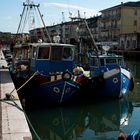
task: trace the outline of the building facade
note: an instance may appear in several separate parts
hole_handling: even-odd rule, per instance
[[[101,42],[103,46],[104,45],[111,45],[118,49],[122,49],[127,50],[132,49],[130,50],[136,49],[140,49],[140,1],[136,2],[128,2],[124,3],[99,11],[101,12],[101,16],[92,17],[87,19],[86,20],[86,21],[93,36],[96,42]],[[51,41],[53,42],[55,36],[59,36],[60,38],[60,42],[66,43],[70,43],[74,44],[76,42],[78,43],[81,37],[83,41],[88,43],[89,44],[93,43],[92,42],[91,37],[87,28],[84,22],[80,20],[74,20],[76,21],[63,22],[60,24],[55,25],[46,27],[47,31],[46,36],[50,36]],[[42,29],[43,32],[44,28],[40,29],[35,29],[31,31],[30,30],[31,39],[36,40],[44,37],[41,31]],[[47,38],[48,42],[50,41]]]
[[[114,41],[118,42],[118,47],[121,49],[133,49],[140,48],[140,1],[136,2],[132,2],[122,3],[121,4],[101,11],[102,15],[101,22],[101,39],[104,41]]]
[[[78,34],[77,29],[79,25],[79,21],[73,21],[75,22],[70,21],[68,22],[67,22],[51,26],[47,26],[46,29],[46,30],[43,28],[38,28],[30,31],[31,40],[35,42],[36,42],[40,39],[44,40],[45,36],[47,38],[47,42],[55,42],[56,38],[60,37],[59,38],[59,42],[64,43],[72,43],[72,44],[78,40]]]

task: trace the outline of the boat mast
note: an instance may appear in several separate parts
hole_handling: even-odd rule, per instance
[[[52,42],[49,34],[45,25],[45,23],[43,19],[43,15],[41,15],[41,13],[39,9],[40,4],[37,4],[37,5],[32,2],[29,1],[31,0],[27,0],[26,3],[24,1],[23,6],[24,6],[21,16],[20,14],[21,17],[17,31],[17,36],[19,34],[23,34],[23,29],[24,29],[27,22],[26,19],[27,21],[27,19],[30,15],[32,10],[36,11],[36,9],[37,9],[39,16],[41,19],[44,29],[46,33],[46,34],[43,32],[43,38],[46,42],[47,40],[47,39],[45,35],[49,36],[48,37],[50,42]],[[34,23],[35,22],[34,15],[32,18],[32,23]]]
[[[25,10],[25,5],[22,12],[23,13],[19,16],[21,16],[19,24],[17,31],[17,35],[18,34],[21,27],[21,22],[22,24],[23,17]]]
[[[45,23],[43,19],[43,15],[41,15],[41,13],[39,9],[39,5],[38,4],[37,9],[41,18],[42,22],[44,26],[44,28],[48,36],[50,43],[51,41],[52,43],[51,38],[49,34],[47,29],[46,28]]]
[[[65,30],[65,16],[63,11],[62,13],[62,39],[65,44],[66,42],[66,36],[65,33],[66,35]]]
[[[96,51],[97,56],[99,51],[94,39],[94,38],[89,27],[87,22],[86,19],[83,19],[84,22],[91,37],[93,44],[94,47]],[[93,50],[94,50],[94,49],[93,48]]]
[[[98,54],[99,50],[96,44],[93,36],[90,29],[86,20],[86,18],[82,18],[81,19],[80,14],[78,9],[78,17],[70,17],[72,21],[74,20],[83,21],[84,22],[89,33],[91,37],[93,45],[92,48],[92,49],[96,54],[98,58]]]

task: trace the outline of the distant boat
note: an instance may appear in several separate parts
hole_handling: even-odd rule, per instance
[[[81,76],[82,78],[81,83],[83,83],[83,88],[84,88],[86,92],[88,88],[89,89],[88,91],[91,96],[94,96],[102,98],[102,97],[117,98],[121,98],[127,95],[127,94],[129,90],[132,91],[134,87],[134,80],[131,71],[127,68],[126,68],[124,64],[124,60],[122,56],[117,55],[113,54],[108,54],[105,50],[105,53],[98,53],[98,55],[96,54],[90,53],[88,54],[88,58],[89,68],[90,70],[86,72],[83,69],[83,73]],[[85,73],[89,73],[88,74],[86,77]],[[77,78],[80,79],[80,77]]]
[[[80,75],[77,79],[77,81],[81,83],[81,87],[82,91],[86,91],[86,94],[88,91],[88,93],[87,97],[92,100],[95,96],[100,98],[104,97],[111,98],[121,98],[127,95],[128,91],[132,91],[134,87],[134,78],[131,72],[128,68],[125,67],[123,57],[118,55],[113,54],[109,54],[108,51],[111,47],[107,45],[101,46],[97,46],[91,31],[85,19],[83,19],[84,22],[90,35],[92,43],[90,47],[81,53],[85,54],[87,54],[80,57],[82,58],[86,57],[88,69],[88,71],[84,71],[83,67],[78,67],[78,70],[76,70],[77,68],[74,69],[80,73],[81,73],[81,78]]]

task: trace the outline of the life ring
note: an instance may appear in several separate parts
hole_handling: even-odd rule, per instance
[[[71,79],[72,75],[69,71],[66,71],[62,73],[62,79],[66,81],[69,81]]]
[[[55,93],[60,93],[60,89],[58,87],[54,87],[53,90]]]
[[[113,83],[116,83],[114,84],[118,83],[118,78],[113,78]]]

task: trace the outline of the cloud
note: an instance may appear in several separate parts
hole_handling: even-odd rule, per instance
[[[47,7],[54,7],[63,9],[67,9],[71,11],[68,12],[74,13],[72,12],[77,11],[79,10],[81,14],[85,14],[87,18],[88,17],[95,15],[100,13],[97,11],[98,10],[86,8],[81,6],[73,5],[62,3],[44,3],[44,6]]]
[[[12,16],[9,16],[5,17],[5,20],[12,20],[13,19]]]

